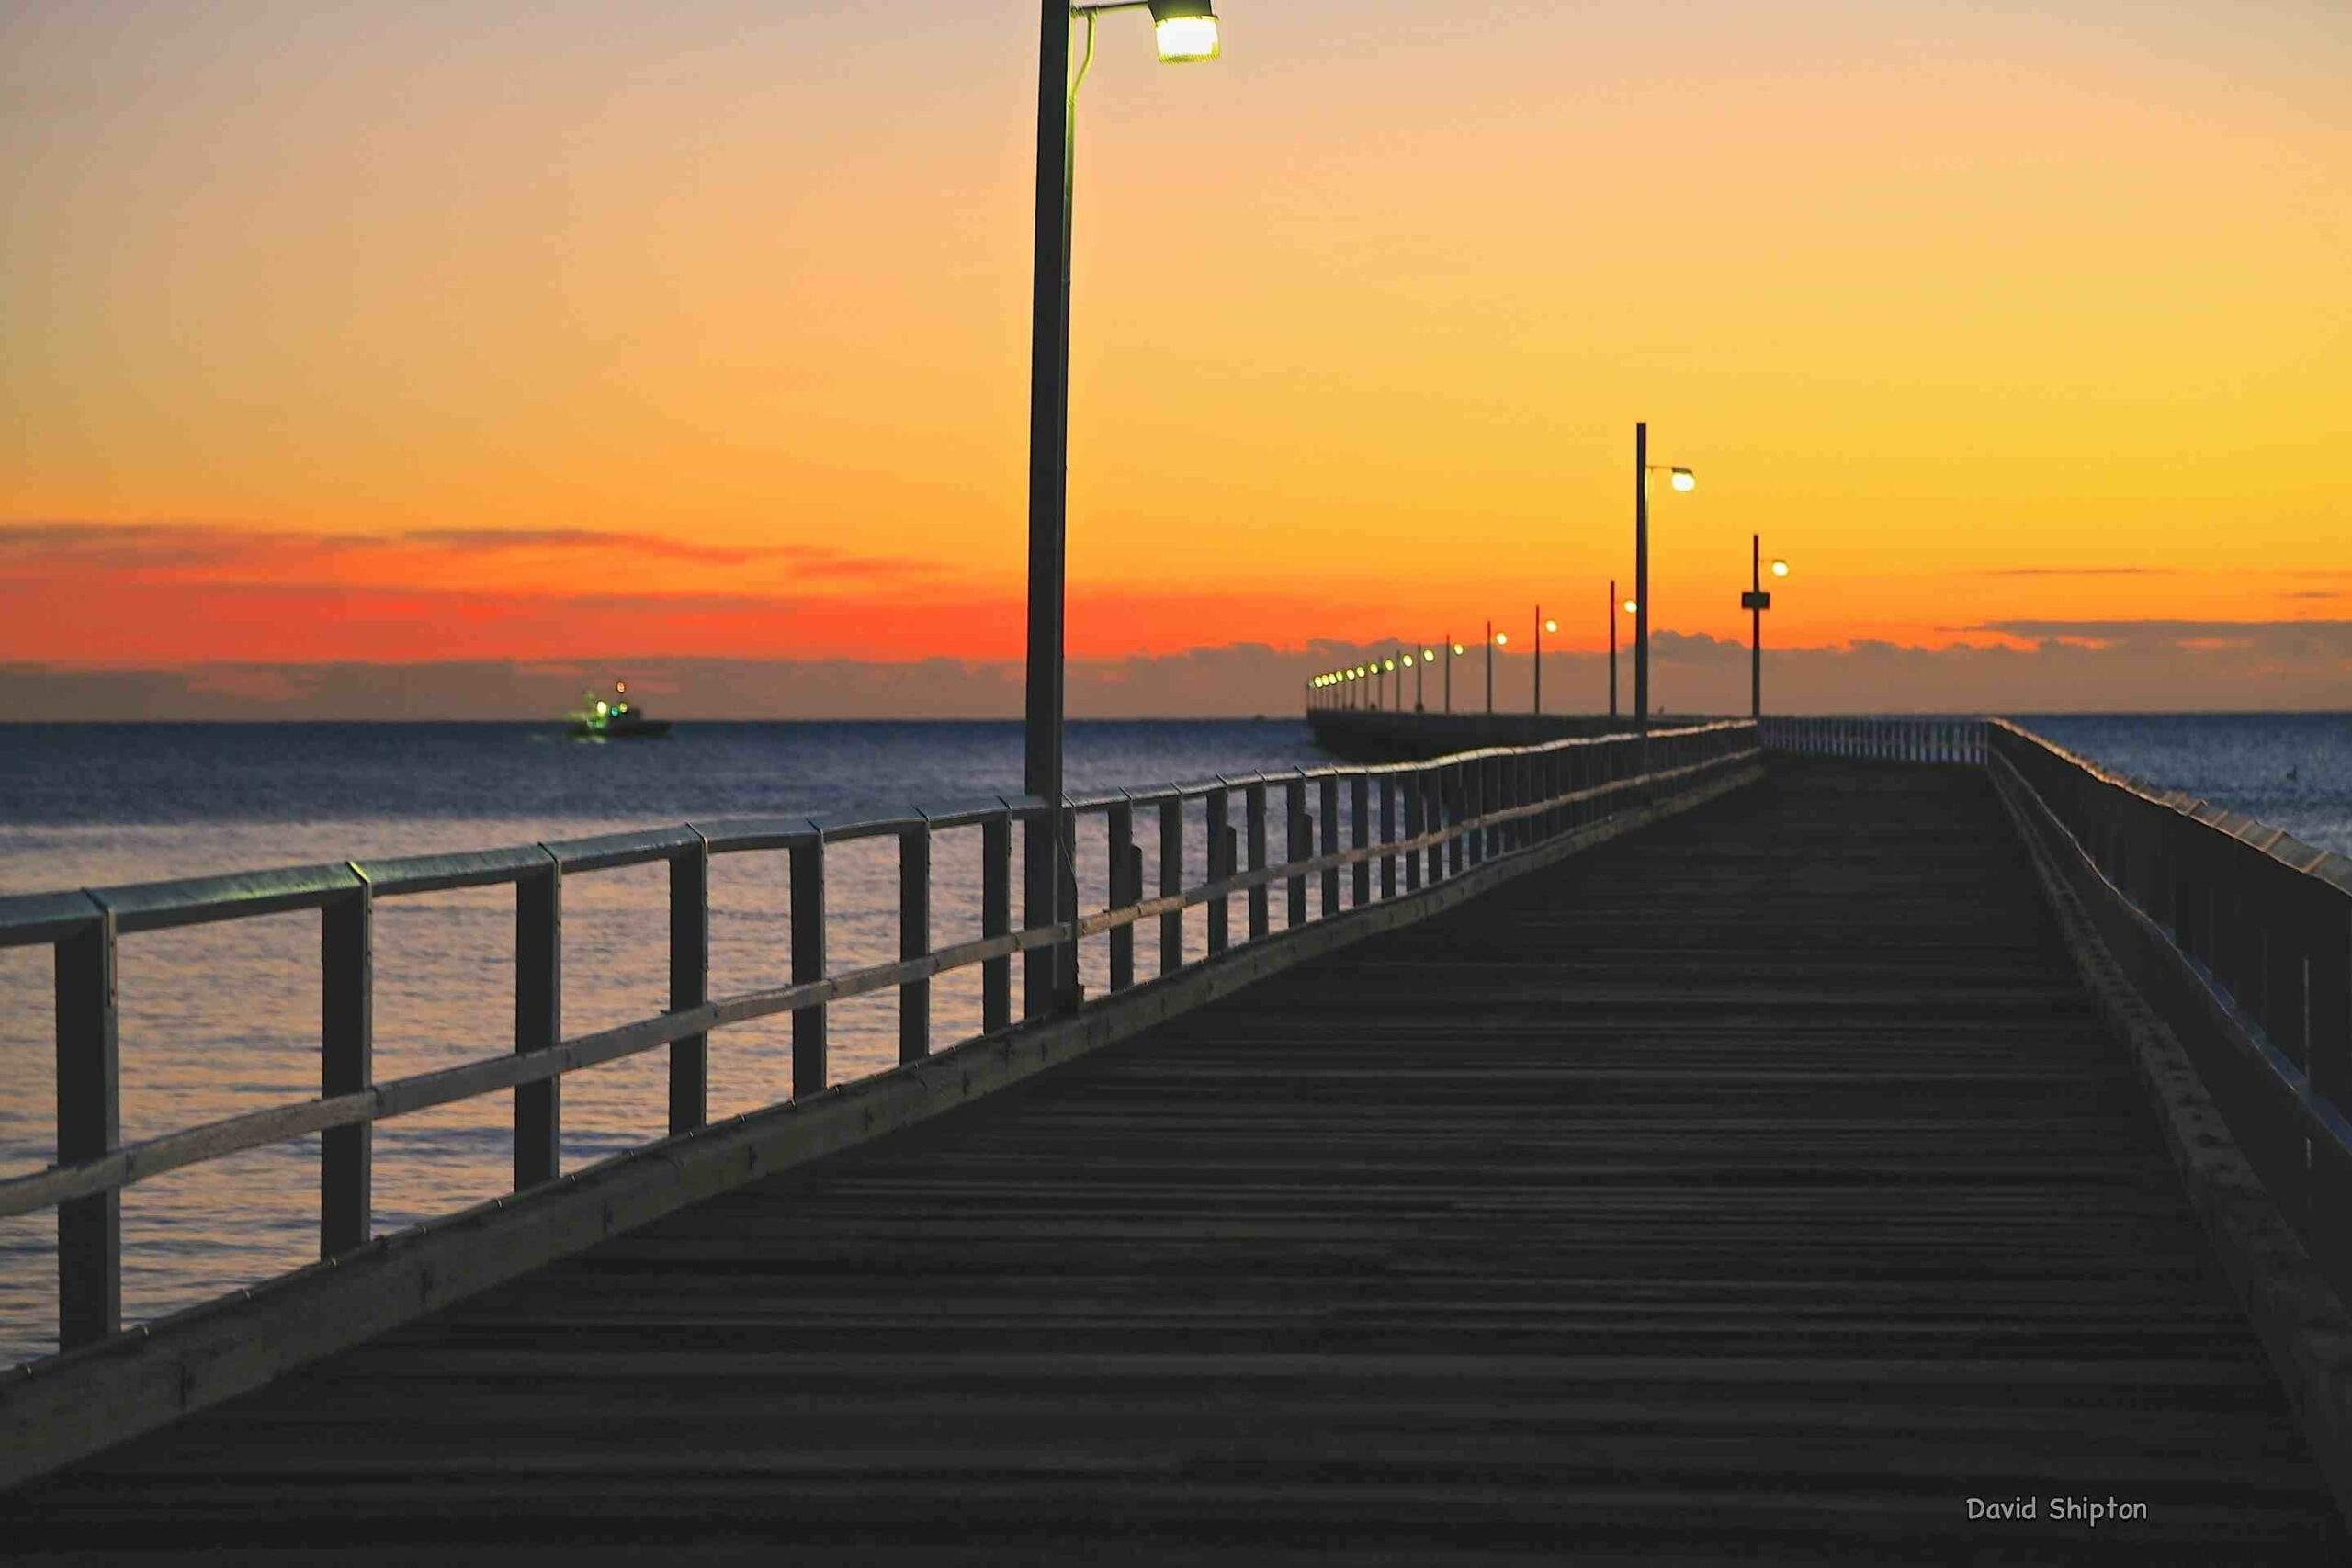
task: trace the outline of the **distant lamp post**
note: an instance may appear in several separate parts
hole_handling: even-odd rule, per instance
[[[1619,603],[1616,580],[1611,580],[1609,588],[1608,622],[1608,710],[1610,718],[1613,721],[1619,717],[1619,694],[1617,619]]]
[[[1451,687],[1452,671],[1454,661],[1465,652],[1464,644],[1450,640],[1450,635],[1446,645],[1450,649],[1445,667],[1444,695],[1445,712],[1450,715],[1452,711],[1451,697]]]
[[[1064,804],[1065,623],[1071,253],[1075,118],[1079,91],[1091,61],[1096,12],[1143,7],[1151,11],[1159,58],[1171,62],[1213,59],[1219,51],[1218,26],[1210,0],[1124,0],[1072,6],[1068,0],[1042,0],[1035,169],[1023,792],[1048,802],[1046,830],[1023,833],[1024,919],[1030,924],[1058,924],[1074,917],[1076,892],[1070,817]],[[1080,1000],[1077,942],[1030,950],[1024,961],[1027,1017],[1074,1011]],[[1085,18],[1085,53],[1074,75],[1070,68],[1072,21]]]
[[[1540,604],[1536,608],[1533,658],[1533,693],[1532,710],[1535,716],[1540,717],[1542,713],[1543,637],[1547,631],[1556,633],[1558,629],[1556,620],[1543,617]]]
[[[1671,490],[1686,492],[1695,489],[1695,477],[1689,468],[1649,463],[1646,422],[1636,424],[1636,516],[1634,608],[1636,729],[1645,737],[1649,720],[1648,671],[1648,474],[1654,471],[1667,471]]]
[[[1761,588],[1760,535],[1751,535],[1751,589],[1742,594],[1741,606],[1751,613],[1751,718],[1761,719],[1761,697],[1760,624],[1762,614],[1771,608],[1771,594]],[[1775,559],[1771,564],[1771,574],[1777,578],[1785,578],[1790,570],[1786,559]]]

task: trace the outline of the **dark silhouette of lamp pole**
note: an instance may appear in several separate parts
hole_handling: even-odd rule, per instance
[[[1608,705],[1609,716],[1613,721],[1619,717],[1618,642],[1616,618],[1619,612],[1616,581],[1611,579],[1609,588],[1608,638],[1609,649],[1608,673],[1609,693]]]
[[[1071,829],[1064,792],[1065,620],[1069,330],[1075,115],[1079,90],[1091,60],[1096,13],[1146,7],[1152,13],[1159,57],[1171,62],[1216,58],[1218,30],[1210,0],[1125,0],[1075,7],[1066,0],[1042,0],[1036,153],[1023,791],[1048,803],[1044,832],[1034,821],[1024,832],[1024,926],[1054,925],[1075,917]],[[1024,1015],[1033,1018],[1074,1010],[1080,999],[1075,941],[1029,952],[1024,961]],[[1085,21],[1086,50],[1074,76],[1070,70],[1072,22]]]
[[[1762,614],[1771,607],[1771,594],[1761,587],[1762,566],[1760,553],[1760,535],[1751,535],[1751,589],[1742,595],[1741,605],[1751,613],[1751,718],[1761,719],[1761,700],[1760,625]],[[1776,558],[1771,564],[1772,574],[1777,578],[1786,578],[1789,569],[1787,560]]]
[[[1645,422],[1636,423],[1636,572],[1634,589],[1635,642],[1634,652],[1637,731],[1645,737],[1649,721],[1648,671],[1648,622],[1649,616],[1647,476],[1652,470],[1663,468],[1669,473],[1671,488],[1683,492],[1695,489],[1695,478],[1688,468],[1649,463]]]
[[[1535,626],[1533,641],[1533,686],[1532,713],[1539,717],[1542,714],[1543,636],[1546,631],[1556,632],[1558,628],[1556,621],[1544,619],[1539,604],[1535,610]]]

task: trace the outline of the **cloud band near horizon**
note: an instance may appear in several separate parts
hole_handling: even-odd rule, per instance
[[[1018,717],[1023,675],[1018,659],[924,660],[646,657],[602,661],[494,659],[418,661],[213,661],[170,667],[101,668],[28,660],[0,663],[0,720],[550,720],[572,705],[582,688],[624,675],[654,712],[683,720]],[[1836,647],[1766,649],[1766,707],[1781,713],[2352,710],[2352,620],[1991,622],[1977,629],[2009,640],[1930,648],[1866,640]],[[1119,659],[1072,659],[1067,704],[1073,717],[1282,716],[1300,711],[1303,682],[1317,671],[1391,653],[1392,645],[1322,641],[1294,650],[1249,642]],[[1672,712],[1745,712],[1747,702],[1748,649],[1723,639],[1662,631],[1654,638],[1653,693]],[[1546,711],[1597,711],[1606,706],[1606,656],[1579,650],[1544,655]],[[1520,712],[1531,705],[1531,660],[1516,650],[1497,658],[1496,706]],[[1453,706],[1465,712],[1485,705],[1485,662],[1476,648],[1453,663]],[[1443,703],[1443,671],[1430,671],[1419,688],[1428,708]],[[1631,693],[1631,650],[1620,657],[1620,692]],[[1409,706],[1416,682],[1401,682]]]

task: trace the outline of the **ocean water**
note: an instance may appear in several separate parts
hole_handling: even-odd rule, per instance
[[[1023,754],[1018,723],[680,724],[667,740],[579,744],[541,725],[0,725],[0,896],[381,856],[504,846],[694,820],[788,815],[873,816],[1020,789]],[[119,953],[122,1134],[130,1141],[318,1094],[318,917],[306,911],[125,937]],[[123,1193],[126,1321],[141,1322],[315,1259],[318,1142],[312,1137],[135,1183]],[[375,919],[375,1074],[390,1079],[512,1051],[513,891],[501,886],[381,900]],[[660,1013],[666,1003],[667,870],[659,863],[568,877],[564,890],[563,1027],[567,1036]],[[390,1231],[502,1193],[511,1186],[511,1092],[381,1122],[375,1131],[375,1227]],[[1073,793],[1324,764],[1302,722],[1073,723],[1066,766]],[[54,1161],[52,954],[42,947],[0,950],[0,1176],[37,1170]],[[789,982],[786,855],[755,852],[713,858],[711,995],[718,997]],[[563,1079],[563,1163],[569,1171],[666,1131],[666,1052],[658,1051]],[[829,969],[836,973],[898,958],[898,850],[890,839],[836,845],[827,852]],[[48,1213],[0,1220],[0,1365],[54,1348],[54,1218]],[[718,1031],[710,1045],[710,1112],[720,1118],[788,1099],[790,1021],[779,1016]],[[979,936],[979,829],[935,836],[932,933],[935,945]],[[896,1063],[898,1006],[888,991],[829,1009],[831,1077],[840,1082]],[[978,1032],[980,974],[975,967],[933,981],[934,1050]],[[1082,818],[1076,865],[1090,908],[1106,903],[1101,820]],[[1089,989],[1107,984],[1107,942],[1095,939],[1081,956]],[[1202,807],[1193,805],[1187,873],[1204,876]],[[1158,883],[1157,829],[1137,824],[1148,886]],[[1156,932],[1138,939],[1138,973],[1157,972]],[[1186,952],[1204,951],[1206,910],[1193,910]]]
[[[1020,727],[1008,723],[681,725],[665,742],[578,745],[546,725],[0,726],[0,895],[517,843],[687,821],[767,815],[882,815],[903,807],[1018,789]],[[119,958],[123,1134],[130,1140],[317,1094],[317,916],[300,912],[125,938]],[[310,1138],[167,1174],[124,1191],[125,1317],[138,1323],[299,1266],[316,1257],[317,1141]],[[2044,716],[2026,723],[2107,765],[2252,813],[2320,846],[2352,854],[2352,716]],[[376,1074],[383,1079],[511,1051],[513,893],[494,887],[383,901],[376,919]],[[666,1000],[666,873],[659,864],[579,875],[565,884],[563,1021],[568,1035],[659,1013]],[[512,1094],[503,1094],[385,1122],[376,1128],[375,1226],[390,1231],[505,1191],[510,1182]],[[1079,722],[1069,734],[1070,788],[1081,792],[1323,763],[1301,722]],[[54,1159],[51,953],[0,949],[0,1176],[37,1170]],[[712,992],[717,997],[788,980],[786,856],[779,852],[718,856],[713,867]],[[566,1169],[627,1150],[664,1131],[667,1057],[662,1052],[568,1076],[562,1090]],[[828,852],[829,960],[836,972],[897,957],[896,845],[882,840]],[[0,1361],[28,1359],[54,1348],[53,1218],[0,1219]],[[789,1021],[778,1017],[720,1031],[710,1045],[712,1115],[734,1115],[788,1097]],[[897,999],[886,993],[830,1010],[833,1077],[859,1077],[896,1061]],[[942,834],[934,849],[933,942],[978,935],[978,830]],[[979,975],[970,969],[934,982],[933,1039],[937,1049],[978,1031]],[[1081,831],[1078,869],[1091,906],[1103,901],[1100,822]],[[1092,942],[1081,964],[1090,989],[1106,981],[1106,943]],[[1188,875],[1203,874],[1198,807],[1188,834]],[[1157,835],[1138,825],[1148,886],[1157,880]],[[1158,944],[1148,931],[1137,939],[1138,972],[1155,972]],[[1204,950],[1205,911],[1193,910],[1186,951]]]
[[[2165,787],[2180,789],[2276,826],[2315,847],[2352,857],[2352,713],[2018,716],[2015,720],[2071,750],[2127,775]]]

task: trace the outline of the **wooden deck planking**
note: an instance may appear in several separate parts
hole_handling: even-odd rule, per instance
[[[1782,762],[1768,785],[1296,971],[936,1123],[677,1214],[9,1498],[13,1544],[117,1553],[156,1540],[238,1558],[405,1551],[437,1560],[560,1560],[768,1540],[904,1562],[1335,1553],[1349,1561],[1672,1554],[1735,1560],[2343,1561],[2343,1530],[2260,1353],[2204,1247],[2126,1067],[2088,1011],[1984,783],[1973,773]],[[1969,1523],[1963,1500],[2061,1493],[2147,1502],[2142,1526]]]

